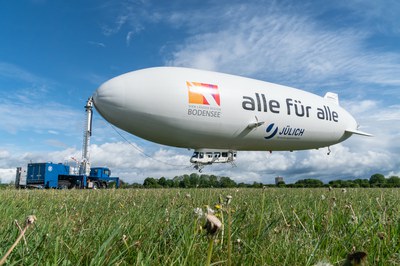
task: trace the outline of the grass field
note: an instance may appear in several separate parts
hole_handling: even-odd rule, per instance
[[[210,261],[215,265],[313,265],[323,260],[334,265],[342,265],[347,255],[355,250],[367,252],[366,265],[400,265],[400,189],[347,189],[346,193],[339,189],[267,189],[175,189],[133,190],[0,190],[0,258],[4,255],[20,234],[15,219],[23,227],[25,218],[29,215],[35,215],[38,221],[25,232],[26,244],[22,240],[7,259],[7,265],[206,265],[210,242],[214,243]],[[202,226],[206,222],[195,215],[194,209],[199,207],[205,210],[205,205],[209,205],[225,226],[211,241]],[[218,203],[225,202],[226,195],[232,195],[232,202],[228,205]]]

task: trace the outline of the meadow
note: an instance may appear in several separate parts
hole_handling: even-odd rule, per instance
[[[210,258],[212,265],[314,265],[321,261],[336,265],[343,265],[348,254],[358,251],[366,252],[365,265],[400,265],[400,190],[376,188],[367,189],[357,188],[345,190],[276,188],[256,189],[241,189],[152,189],[88,190],[20,190],[8,189],[0,191],[0,258],[12,246],[20,232],[15,219],[22,228],[27,215],[36,215],[37,221],[25,231],[26,244],[22,239],[7,259],[6,265],[207,265]],[[207,205],[215,211],[214,215],[222,222],[223,228],[214,235],[207,234],[204,218],[199,216],[200,209],[205,213]],[[228,205],[227,195],[233,196]]]

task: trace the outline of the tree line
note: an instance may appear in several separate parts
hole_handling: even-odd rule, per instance
[[[159,178],[147,177],[142,184],[138,183],[128,184],[122,181],[121,182],[121,188],[224,188],[247,187],[251,188],[272,187],[279,187],[302,188],[310,187],[314,188],[323,187],[344,188],[359,187],[400,187],[400,178],[397,176],[391,176],[387,178],[383,175],[378,173],[373,175],[368,179],[341,180],[341,179],[334,180],[324,183],[321,180],[312,178],[299,180],[291,184],[287,184],[282,181],[277,184],[265,184],[257,182],[250,184],[241,182],[240,184],[228,177],[193,173],[189,175],[188,174],[177,176],[171,179],[163,177]]]

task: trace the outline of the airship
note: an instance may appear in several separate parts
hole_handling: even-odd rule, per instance
[[[341,107],[337,93],[328,92],[322,97],[303,90],[235,75],[195,69],[176,67],[155,67],[130,72],[111,79],[102,84],[93,95],[94,106],[104,119],[121,129],[147,140],[165,145],[190,149],[195,151],[189,161],[199,170],[207,164],[220,163],[234,163],[238,151],[288,151],[314,149],[330,146],[341,142],[353,135],[372,136],[359,130],[359,126],[351,114]]]

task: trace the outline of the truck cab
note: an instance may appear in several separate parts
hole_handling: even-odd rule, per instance
[[[92,167],[90,171],[90,177],[95,177],[100,179],[105,178],[109,178],[111,176],[111,172],[109,168],[103,167]]]
[[[105,167],[92,167],[90,171],[90,175],[87,177],[88,185],[87,183],[88,188],[106,188],[108,187],[110,183],[115,183],[115,187],[118,188],[119,186],[119,178],[117,177],[111,177],[111,171],[109,168]]]

